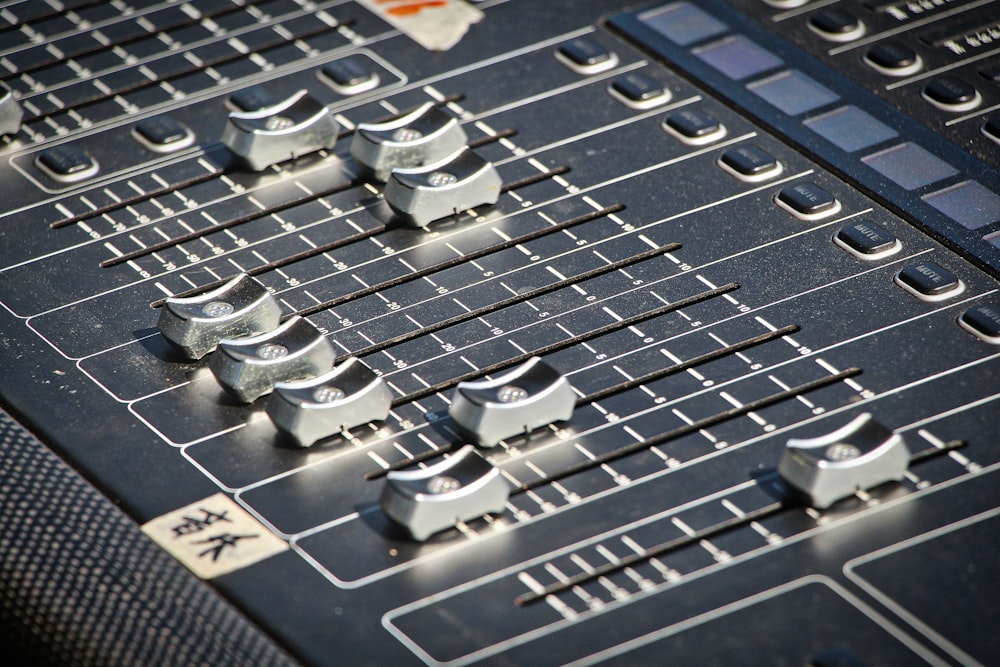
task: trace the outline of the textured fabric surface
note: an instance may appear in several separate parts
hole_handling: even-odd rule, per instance
[[[295,665],[277,646],[203,582],[199,581],[147,539],[129,518],[0,410],[0,639],[3,643],[2,664],[115,665]]]

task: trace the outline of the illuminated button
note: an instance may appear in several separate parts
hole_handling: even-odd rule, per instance
[[[859,258],[868,261],[880,259],[898,253],[902,246],[900,242],[893,234],[877,224],[863,221],[856,221],[841,228],[833,238],[834,242],[839,246]]]
[[[507,373],[489,380],[459,383],[455,390],[449,412],[452,419],[480,445],[492,447],[504,439],[559,421],[567,420],[572,416],[577,396],[564,376],[537,357],[533,358]]]
[[[556,57],[564,64],[581,74],[594,74],[611,69],[617,65],[619,60],[617,55],[600,44],[593,40],[581,37],[570,41],[560,46],[556,53]]]
[[[193,132],[186,126],[168,116],[158,116],[138,122],[133,129],[133,136],[141,144],[153,152],[165,154],[175,152],[191,146],[195,140]]]
[[[648,109],[667,103],[671,98],[671,94],[658,81],[642,73],[630,73],[614,80],[609,87],[609,92],[617,99],[628,106],[635,109]]]
[[[333,364],[336,356],[330,341],[306,320],[295,315],[273,331],[261,335],[233,340],[222,340],[210,362],[210,367],[219,382],[226,391],[242,402],[249,403],[273,390],[276,383],[300,380],[314,377],[329,370]]]
[[[360,56],[351,56],[328,63],[321,68],[319,76],[322,81],[337,93],[345,96],[356,95],[373,89],[379,85],[380,81],[379,77],[371,65],[371,61]]]
[[[255,111],[278,104],[280,101],[263,88],[258,86],[252,86],[232,93],[229,97],[228,100],[231,107],[239,111]]]
[[[498,202],[502,181],[493,165],[465,147],[461,151],[440,161],[418,168],[393,170],[386,184],[384,195],[386,203],[403,219],[414,226],[423,227],[434,221],[450,216],[480,205],[492,205]]]
[[[260,171],[272,165],[323,149],[333,148],[340,128],[329,110],[302,90],[283,102],[251,112],[234,112],[230,114],[222,136],[222,143],[236,156],[240,158],[254,171]]]
[[[99,166],[95,159],[68,143],[45,150],[36,157],[35,164],[41,171],[54,180],[64,183],[75,183],[91,178],[99,172]]]
[[[215,349],[221,340],[256,335],[272,330],[280,324],[281,309],[274,297],[257,281],[245,274],[241,274],[218,288],[193,297],[172,297],[167,299],[159,315],[158,326],[163,336],[189,359],[199,359]]]
[[[683,142],[690,145],[704,145],[715,141],[725,136],[727,128],[710,115],[696,109],[683,109],[672,113],[666,118],[663,124],[664,129],[669,133]]]
[[[964,312],[959,318],[958,322],[963,328],[984,341],[996,345],[1000,345],[1000,304],[990,303],[976,306]]]
[[[778,473],[786,483],[804,496],[811,507],[824,509],[841,499],[854,495],[859,490],[866,490],[887,482],[902,480],[909,466],[909,453],[902,438],[874,420],[869,413],[860,415],[843,427],[823,436],[807,439],[789,439],[778,467]]]
[[[319,441],[363,424],[386,420],[391,406],[392,394],[385,381],[353,356],[328,372],[311,379],[288,383],[277,383],[267,403],[267,413],[278,428],[301,446],[308,447]]]
[[[923,69],[923,62],[920,56],[911,48],[901,43],[889,41],[874,45],[867,50],[864,56],[864,62],[870,67],[876,71],[887,76],[900,77],[911,75]]]
[[[922,97],[934,106],[942,110],[952,112],[963,112],[977,108],[982,102],[982,97],[979,91],[973,86],[960,78],[949,76],[943,76],[932,81],[925,86],[921,92]]]
[[[718,162],[720,167],[741,180],[749,182],[761,182],[772,178],[780,174],[783,170],[783,165],[771,154],[756,146],[747,144],[727,149],[720,158]]]
[[[949,270],[935,263],[927,261],[911,265],[898,272],[893,279],[897,285],[924,301],[935,302],[950,298],[959,294],[964,291],[965,285],[956,275]]]
[[[433,104],[428,102],[410,113],[388,122],[363,124],[357,126],[351,145],[351,153],[356,160],[371,169],[375,178],[383,182],[388,179],[393,169],[418,167],[447,158],[466,146],[468,138],[457,119]]]
[[[0,135],[11,135],[15,134],[19,131],[23,117],[23,111],[18,101],[14,98],[12,90],[4,83],[0,81]]]
[[[783,188],[775,198],[775,202],[782,208],[802,220],[811,221],[817,220],[834,215],[841,210],[841,203],[830,193],[812,182],[802,182]]]
[[[843,10],[834,8],[835,9],[825,9],[816,13],[809,19],[807,24],[810,30],[829,41],[836,42],[850,42],[862,37],[866,32],[865,24],[852,14]]]
[[[481,517],[487,514],[501,514],[512,489],[499,470],[476,452],[473,446],[467,445],[443,461],[422,469],[389,472],[380,499],[381,507],[387,516],[404,527],[415,540],[424,541],[436,533],[452,527],[458,523]]]

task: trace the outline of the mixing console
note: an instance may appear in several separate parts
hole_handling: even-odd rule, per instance
[[[1000,665],[1000,346],[1000,12],[991,1],[767,0],[567,1],[246,0],[18,0],[0,3],[0,353],[3,414],[0,613],[25,661],[84,664],[565,664]]]

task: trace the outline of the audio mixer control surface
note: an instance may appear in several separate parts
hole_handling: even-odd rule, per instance
[[[82,664],[773,665],[1000,665],[1000,5],[988,0],[571,0],[404,1],[340,0],[0,1],[0,349],[2,425],[0,617],[23,661]]]

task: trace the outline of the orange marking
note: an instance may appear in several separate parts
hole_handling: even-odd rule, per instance
[[[415,15],[427,8],[443,7],[447,5],[447,0],[422,0],[424,1],[411,2],[407,4],[394,7],[387,9],[387,14],[398,16],[406,16]],[[380,4],[388,2],[397,2],[400,0],[375,0]]]

